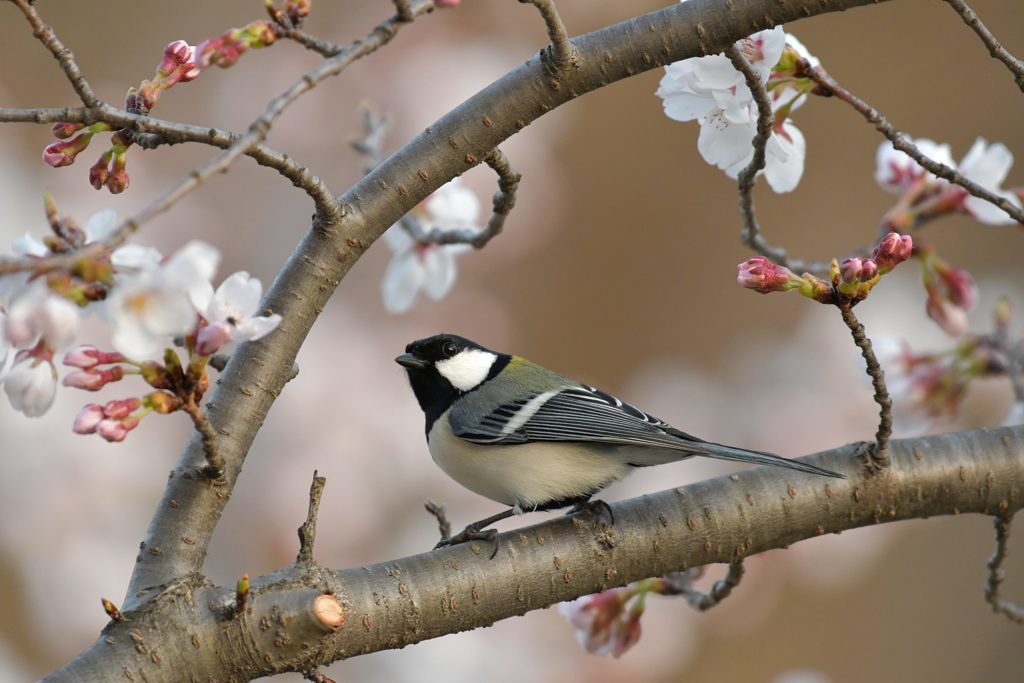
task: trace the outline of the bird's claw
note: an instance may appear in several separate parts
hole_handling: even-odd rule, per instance
[[[580,512],[586,512],[596,516],[607,515],[610,525],[614,526],[615,522],[613,510],[609,504],[603,500],[599,499],[595,499],[587,502],[574,505],[567,514],[574,514]]]
[[[499,537],[498,532],[494,529],[480,529],[474,525],[469,525],[462,531],[457,534],[443,539],[435,545],[435,549],[443,547],[456,545],[476,540],[485,540],[493,543],[493,549],[489,559],[495,558],[499,548]]]

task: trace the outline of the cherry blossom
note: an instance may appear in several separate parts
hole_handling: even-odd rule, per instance
[[[443,299],[450,291],[457,277],[457,257],[473,249],[467,244],[439,245],[418,243],[399,223],[385,232],[384,239],[394,254],[386,270],[382,283],[382,292],[385,308],[392,313],[402,313],[411,309],[421,291],[436,302]],[[478,230],[479,201],[474,193],[453,180],[436,191],[414,210],[414,218],[420,222],[424,231]]]
[[[996,225],[1016,223],[1003,209],[972,195],[962,188],[939,178],[928,172],[904,153],[895,149],[890,141],[885,141],[880,145],[876,154],[875,179],[882,188],[890,192],[903,195],[907,213],[913,218],[932,217],[952,212],[967,213],[984,223]],[[1001,187],[1014,163],[1012,153],[1001,143],[990,144],[983,138],[978,138],[958,165],[954,162],[949,145],[922,138],[912,142],[927,157],[957,170],[966,178],[1020,208],[1022,200],[1014,193]]]
[[[13,408],[29,417],[39,417],[49,409],[55,399],[57,373],[52,361],[45,358],[32,355],[28,352],[23,351],[18,354],[13,366],[4,378],[3,388]]]
[[[665,67],[666,72],[656,93],[662,99],[665,113],[670,118],[680,121],[699,120],[701,127],[697,148],[704,159],[735,179],[753,158],[752,141],[756,133],[758,110],[744,77],[723,54],[681,60]],[[780,85],[770,91],[777,122],[766,146],[766,165],[763,173],[775,192],[787,192],[795,189],[802,175],[806,148],[805,137],[787,117],[791,111],[801,105],[805,91],[780,81]],[[812,65],[819,63],[796,39],[790,41],[781,26],[756,33],[736,44],[765,84],[783,75],[772,73],[788,45],[797,55]]]
[[[226,278],[216,290],[208,283],[200,289],[197,297],[192,300],[198,311],[208,323],[198,334],[196,351],[201,355],[208,355],[216,351],[226,342],[253,341],[258,340],[276,328],[282,319],[277,313],[263,316],[256,315],[262,295],[262,283],[244,271],[239,271]]]
[[[3,330],[5,338],[14,346],[31,346],[41,339],[45,340],[46,345],[54,349],[64,349],[73,342],[78,332],[79,322],[79,315],[77,307],[65,298],[50,293],[45,280],[41,278],[35,280],[28,286],[15,294],[5,319]]]
[[[155,357],[167,347],[173,336],[193,331],[197,320],[197,311],[192,301],[204,293],[219,262],[220,254],[213,246],[202,242],[194,241],[187,244],[158,268],[141,270],[124,278],[112,291],[106,302],[108,318],[114,328],[112,342],[116,350],[129,358],[140,360]]]

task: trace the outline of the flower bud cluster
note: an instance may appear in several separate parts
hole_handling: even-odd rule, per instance
[[[742,286],[763,293],[797,290],[804,296],[826,304],[862,301],[883,276],[908,258],[913,250],[912,237],[889,232],[876,247],[870,258],[851,257],[840,262],[835,259],[831,262],[829,283],[808,272],[799,276],[786,267],[773,263],[763,256],[754,257],[738,265],[737,282]]]

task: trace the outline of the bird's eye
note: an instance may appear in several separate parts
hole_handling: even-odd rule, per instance
[[[443,343],[442,349],[442,353],[446,358],[450,358],[454,356],[458,353],[458,349],[455,343],[451,341]]]

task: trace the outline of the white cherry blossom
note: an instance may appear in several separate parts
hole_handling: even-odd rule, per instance
[[[33,356],[27,356],[16,361],[4,379],[3,388],[13,408],[29,417],[39,417],[49,409],[55,399],[57,374],[52,362]]]
[[[723,54],[684,60],[668,65],[656,94],[662,98],[665,114],[676,121],[698,120],[701,127],[697,149],[707,162],[725,171],[729,177],[736,178],[753,158],[752,142],[756,132],[758,110],[744,77]],[[766,164],[763,173],[773,190],[780,193],[793,190],[802,176],[806,147],[804,136],[789,119],[778,121],[766,147]],[[767,83],[787,44],[815,66],[818,62],[797,40],[789,41],[781,26],[752,35],[736,44],[763,81]],[[771,91],[772,106],[777,109],[787,105],[792,112],[805,99],[796,88],[781,86]]]
[[[959,164],[959,170],[965,177],[1008,201],[1018,208],[1021,208],[1021,200],[1017,195],[1001,187],[1013,164],[1013,154],[1001,143],[988,144],[984,138],[978,138]],[[1017,222],[1000,208],[987,201],[968,194],[963,201],[964,210],[982,222],[989,224],[1013,224]]]
[[[197,321],[197,310],[193,301],[203,295],[219,263],[220,254],[213,246],[194,240],[187,244],[157,269],[144,269],[123,278],[112,291],[106,302],[108,317],[114,328],[112,342],[116,350],[131,359],[140,360],[156,357],[167,346],[173,336],[191,332]]]
[[[450,291],[457,277],[457,256],[472,250],[471,246],[464,244],[440,245],[417,243],[399,223],[384,233],[384,240],[394,253],[382,280],[382,292],[385,308],[392,313],[404,313],[412,307],[421,291],[436,302],[445,297]],[[415,211],[425,231],[479,230],[478,221],[480,209],[479,201],[474,193],[453,180],[437,190]]]
[[[897,194],[905,192],[916,182],[925,176],[934,181],[936,177],[928,172],[902,151],[896,150],[892,143],[887,140],[880,144],[876,154],[876,163],[875,180],[884,190]],[[911,142],[927,157],[949,166],[955,166],[949,144],[941,144],[926,138],[918,138]]]
[[[3,335],[11,345],[23,347],[33,345],[42,338],[50,349],[62,349],[71,345],[78,333],[80,317],[78,307],[65,298],[51,293],[44,278],[38,278],[29,285],[16,293],[7,312],[3,327]]]
[[[204,355],[215,352],[224,342],[256,341],[277,327],[282,317],[277,314],[256,316],[262,296],[262,283],[244,271],[239,271],[226,278],[215,291],[208,282],[193,301],[198,311],[209,324],[199,332],[197,351]]]

